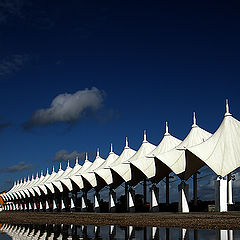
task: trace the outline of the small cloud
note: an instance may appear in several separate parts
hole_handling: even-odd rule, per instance
[[[71,153],[64,149],[61,150],[55,153],[55,155],[53,159],[53,161],[75,161],[78,156],[79,161],[80,160],[84,160],[85,158],[86,152],[79,152],[76,150],[72,152]],[[96,153],[92,151],[88,151],[87,153],[88,155],[88,159],[91,159],[95,157]]]
[[[22,161],[20,162],[16,165],[10,166],[6,168],[2,169],[2,171],[9,172],[18,172],[31,169],[35,169],[33,168],[37,167],[32,164],[26,164],[24,163],[26,162]]]
[[[21,70],[29,59],[29,55],[24,55],[14,54],[16,55],[11,55],[5,58],[0,61],[0,76],[4,76],[10,74],[12,74]]]
[[[56,153],[53,159],[53,161],[69,161],[67,160],[71,161],[76,159],[77,156],[80,159],[84,159],[85,157],[85,153],[76,151],[76,150],[71,153],[68,153],[68,151],[63,149],[57,152]]]
[[[28,130],[34,127],[51,125],[58,122],[63,122],[71,125],[79,119],[88,117],[95,114],[103,105],[104,96],[104,92],[99,90],[93,86],[91,89],[80,90],[73,94],[66,93],[57,95],[53,100],[49,108],[36,110],[30,119],[22,125],[24,130]]]

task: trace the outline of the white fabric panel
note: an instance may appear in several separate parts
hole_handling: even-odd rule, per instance
[[[63,188],[61,182],[59,181],[54,181],[52,184],[61,192],[63,192]]]
[[[202,143],[202,142],[207,140],[211,135],[210,133],[202,129],[197,125],[195,124],[194,123],[189,133],[185,139],[175,148],[167,152],[159,154],[155,154],[155,157],[171,169],[175,174],[179,174],[185,171],[186,162],[185,153],[185,148],[193,146]]]
[[[84,186],[83,181],[81,175],[75,175],[71,177],[71,180],[76,183],[79,188],[82,189],[83,189]]]
[[[144,140],[138,151],[128,160],[125,162],[119,165],[111,167],[112,171],[113,170],[124,179],[125,183],[126,182],[130,181],[132,178],[131,168],[130,163],[132,163],[135,161],[145,161],[149,160],[146,156],[156,148],[156,146],[150,143],[145,139]]]
[[[72,184],[70,178],[65,178],[61,180],[60,180],[68,189],[70,191],[74,190],[73,189]]]
[[[240,167],[240,122],[229,114],[226,114],[221,124],[217,130],[213,135],[213,136],[203,143],[196,146],[187,148],[187,150],[194,154],[194,155],[200,159],[206,164],[218,175],[223,177],[236,169]],[[188,165],[194,166],[194,162],[195,158],[194,156],[187,153],[188,155]]]

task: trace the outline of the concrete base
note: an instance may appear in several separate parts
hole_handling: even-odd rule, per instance
[[[57,210],[56,200],[53,200],[53,211],[56,212],[57,212],[58,208]]]
[[[64,201],[65,200],[61,199],[61,212],[65,212],[66,210],[65,203],[64,205]]]
[[[215,182],[215,211],[220,212],[227,212],[227,180],[221,177],[218,177]]]
[[[181,184],[178,185],[179,199],[178,208],[178,212],[188,213],[189,212],[188,199],[189,185],[187,184],[183,181],[182,180]]]
[[[150,211],[153,212],[158,212],[159,210],[159,188],[157,187],[156,186],[154,183],[150,189]]]
[[[46,212],[49,212],[50,210],[49,204],[47,200],[46,199],[46,204],[45,208]]]
[[[131,186],[128,190],[127,195],[127,211],[130,212],[135,212],[135,202],[134,204],[135,200],[135,192],[133,188]]]
[[[233,204],[233,195],[232,190],[233,192],[232,184],[233,180],[232,179],[232,175],[231,173],[227,175],[227,202],[229,205]]]
[[[94,212],[99,213],[100,211],[100,196],[98,192],[96,192],[94,196]]]
[[[86,212],[87,210],[87,195],[85,194],[83,194],[81,198],[81,210],[82,212]]]
[[[76,211],[75,210],[75,205],[73,199],[71,197],[70,210],[72,212]]]
[[[109,212],[113,213],[116,212],[116,195],[115,191],[111,189],[109,192]]]

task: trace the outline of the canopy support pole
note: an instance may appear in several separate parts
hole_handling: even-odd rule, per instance
[[[227,180],[219,176],[215,181],[215,211],[220,212],[227,212]]]
[[[166,203],[168,206],[170,202],[169,198],[170,200],[169,195],[169,175],[167,175],[166,178]]]
[[[46,212],[49,212],[50,210],[49,206],[48,199],[46,199],[46,203],[45,208]]]
[[[158,212],[159,210],[159,188],[155,185],[157,184],[153,183],[151,188],[150,189],[151,194],[150,203],[150,211],[153,212]]]
[[[232,187],[232,175],[231,173],[227,175],[227,203],[229,204],[233,204],[233,200]]]
[[[53,199],[53,212],[57,212],[57,208],[56,199]]]
[[[178,209],[179,212],[188,213],[189,211],[188,201],[188,197],[189,185],[187,184],[183,181],[178,185],[179,198]]]
[[[64,201],[64,197],[62,194],[61,201],[61,212],[65,212],[66,211],[66,207]]]
[[[130,186],[128,190],[127,199],[127,211],[130,212],[135,212],[135,202],[134,204],[135,200],[135,193],[134,189]]]
[[[75,211],[75,205],[73,199],[73,197],[71,197],[70,200],[70,211],[73,212]]]
[[[143,183],[143,195],[144,207],[146,207],[147,199],[147,182],[146,178],[144,178]]]
[[[113,187],[110,187],[109,194],[109,212],[114,213],[112,212],[116,212],[116,192],[111,188]]]
[[[81,211],[83,212],[87,212],[87,195],[84,191],[83,194],[81,198]]]
[[[197,206],[197,172],[193,174],[193,202],[194,206]]]
[[[95,212],[99,213],[100,211],[100,195],[98,191],[95,191],[94,200],[94,212]]]

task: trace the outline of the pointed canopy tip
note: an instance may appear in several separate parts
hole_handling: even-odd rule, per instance
[[[232,115],[229,110],[229,102],[227,98],[226,100],[226,111],[224,116],[226,117],[227,116],[232,116]]]
[[[62,170],[61,163],[61,161],[59,165],[59,170]]]
[[[147,141],[147,135],[146,130],[144,130],[143,143],[146,143]]]
[[[111,142],[110,147],[110,153],[113,153],[113,144]]]
[[[97,158],[100,157],[100,151],[98,147],[97,150],[97,155],[96,156]]]
[[[78,165],[78,156],[77,156],[75,161],[75,165]]]
[[[128,143],[128,138],[126,136],[125,141],[125,148],[129,148]]]
[[[194,111],[193,113],[193,122],[192,127],[197,127],[196,113]]]
[[[168,126],[168,122],[166,120],[165,127],[165,132],[164,136],[169,136],[170,135]]]
[[[89,160],[88,159],[88,153],[86,151],[85,157],[85,161]]]
[[[71,167],[70,166],[69,159],[67,162],[67,168]]]

